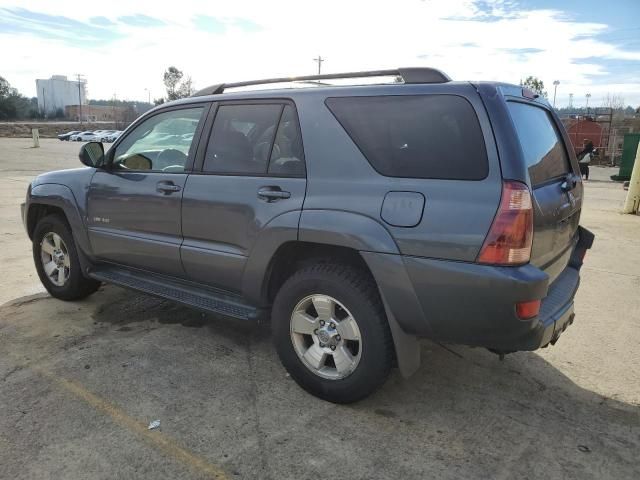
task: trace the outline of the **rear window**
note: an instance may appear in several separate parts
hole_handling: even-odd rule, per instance
[[[461,97],[450,95],[422,95],[414,96],[339,97],[326,99],[326,104],[375,170],[383,175],[393,177],[446,179],[479,180],[487,177],[488,165],[485,145],[478,119],[470,103]]]
[[[517,102],[508,102],[508,107],[510,111],[529,171],[531,181],[534,186],[555,178],[561,177],[570,172],[570,164],[559,133],[548,112],[541,108],[534,106]]]

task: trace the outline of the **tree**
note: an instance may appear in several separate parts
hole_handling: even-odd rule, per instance
[[[21,95],[16,88],[11,87],[8,81],[4,78],[0,76],[0,119],[7,120],[11,120],[21,118],[32,118],[37,115],[37,102],[34,107],[33,99],[29,99]]]
[[[190,76],[180,84],[180,85],[177,92],[178,98],[183,98],[191,96],[194,92],[194,91],[192,87],[192,80]]]
[[[613,118],[617,120],[625,117],[625,105],[624,98],[620,95],[613,94],[607,93],[606,97],[602,101],[601,107],[611,109],[613,114]]]
[[[192,84],[192,80],[190,76],[183,80],[184,75],[185,74],[174,66],[170,66],[163,74],[163,81],[165,85],[167,93],[167,101],[170,101],[190,96],[193,92]]]
[[[170,66],[164,73],[163,77],[163,81],[165,85],[167,92],[167,97],[169,101],[174,100],[181,97],[177,97],[177,91],[178,85],[183,76],[183,72],[179,70],[174,66]]]
[[[4,99],[9,96],[10,96],[13,90],[16,90],[11,87],[9,83],[4,77],[0,76],[0,99]]]
[[[547,93],[544,89],[544,85],[543,81],[533,76],[528,76],[524,82],[520,81],[520,85],[529,89],[541,96],[547,97]]]

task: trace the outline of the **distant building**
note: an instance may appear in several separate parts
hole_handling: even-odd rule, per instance
[[[565,120],[565,127],[569,136],[572,145],[576,153],[580,152],[583,148],[583,142],[587,140],[591,141],[596,148],[601,149],[606,149],[608,142],[608,131],[591,117],[586,117],[582,118]]]
[[[130,115],[127,107],[119,106],[93,105],[82,105],[82,120],[94,122],[97,121],[108,121],[117,122],[132,121],[135,116],[135,112]],[[80,110],[79,106],[76,104],[74,105],[67,105],[64,110],[65,116],[66,118],[77,121],[79,120]],[[133,118],[128,118],[132,116],[133,114]]]
[[[55,114],[59,110],[65,111],[65,107],[69,105],[75,105],[82,104],[83,106],[87,103],[86,94],[86,80],[74,81],[68,80],[66,76],[60,75],[54,75],[49,79],[36,79],[38,106],[39,111],[49,115]]]

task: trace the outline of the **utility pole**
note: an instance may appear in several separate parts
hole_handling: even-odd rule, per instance
[[[79,108],[79,120],[81,126],[82,124],[82,97],[81,93],[82,79],[82,74],[76,74],[78,82],[78,88]]]
[[[322,58],[319,54],[318,57],[313,59],[314,61],[318,63],[318,75],[322,74],[321,73],[321,66],[322,62],[326,61],[326,58]]]
[[[151,104],[150,93],[150,89],[146,88],[145,87],[145,91],[147,91],[148,95],[148,103]]]
[[[116,102],[117,98],[116,93],[113,94],[112,109],[112,114],[114,122],[115,128],[118,128],[118,124],[116,114]]]
[[[553,83],[554,87],[553,107],[555,110],[556,104],[556,98],[557,88],[560,83],[559,80],[555,80]]]

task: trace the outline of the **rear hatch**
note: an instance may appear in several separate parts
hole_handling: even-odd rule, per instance
[[[514,124],[529,172],[533,196],[534,218],[534,230],[531,257],[531,263],[548,273],[552,282],[567,265],[572,248],[576,241],[582,200],[582,186],[578,181],[575,188],[571,188],[573,182],[567,180],[573,172],[565,143],[556,122],[548,111],[529,102],[508,101],[507,105]]]

